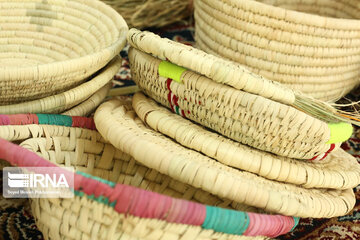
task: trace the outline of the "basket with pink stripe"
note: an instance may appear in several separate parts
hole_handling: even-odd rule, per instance
[[[137,162],[129,155],[117,149],[103,139],[99,133],[95,131],[92,119],[80,118],[69,118],[59,115],[27,115],[25,119],[23,114],[22,116],[2,116],[2,124],[26,124],[24,125],[3,125],[28,127],[36,125],[27,123],[39,123],[43,127],[48,126],[57,127],[59,131],[50,131],[44,130],[44,135],[22,137],[25,141],[21,142],[21,147],[2,139],[0,141],[0,158],[15,166],[24,167],[57,167],[55,173],[74,174],[74,188],[68,191],[74,191],[76,197],[54,199],[46,198],[30,199],[32,209],[37,225],[44,235],[45,239],[77,239],[81,238],[92,239],[170,239],[228,239],[263,239],[280,235],[290,231],[298,224],[298,218],[276,215],[271,215],[256,213],[257,209],[222,198],[205,191],[175,180]],[[76,173],[65,170],[60,166],[72,166],[76,169]]]

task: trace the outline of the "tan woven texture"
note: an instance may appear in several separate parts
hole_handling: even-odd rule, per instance
[[[196,38],[197,46],[209,53],[224,57],[245,65],[252,71],[267,78],[281,82],[290,87],[308,94],[320,99],[333,101],[343,96],[360,83],[360,65],[359,58],[360,54],[359,21],[360,16],[358,3],[354,1],[341,0],[337,1],[331,0],[324,0],[320,1],[310,0],[303,1],[297,0],[292,1],[274,0],[248,0],[244,1],[228,0],[195,0]]]
[[[86,100],[73,108],[66,111],[61,114],[72,116],[88,116],[92,113],[94,113],[96,108],[100,105],[101,102],[103,102],[112,86],[112,83],[110,82],[103,87],[99,90],[96,93]]]
[[[112,8],[97,0],[53,0],[49,1],[37,0],[0,0],[0,30],[0,104],[4,105],[33,100],[56,94],[70,89],[83,82],[94,73],[103,67],[118,54],[125,44],[128,27],[122,17]]]
[[[0,106],[0,114],[4,114],[31,113],[61,113],[79,104],[79,106],[69,113],[71,114],[78,114],[85,115],[93,108],[94,104],[100,104],[100,98],[104,98],[109,89],[108,83],[112,80],[114,75],[117,73],[121,66],[121,59],[117,56],[102,70],[92,78],[78,86],[62,93],[37,100],[16,104]]]
[[[251,72],[242,66],[206,53],[202,51],[186,45],[172,41],[168,39],[162,38],[150,32],[142,32],[136,29],[130,29],[127,38],[130,45],[142,51],[153,55],[162,60],[169,59],[167,60],[178,65],[202,74],[215,82],[229,85],[236,89],[259,95],[285,104],[294,104],[296,97],[293,91],[284,87],[276,82],[273,82]]]
[[[105,142],[98,132],[84,129],[53,126],[43,126],[43,128],[59,129],[59,131],[48,132],[45,138],[35,135],[20,144],[20,145],[61,166],[72,166],[79,170],[110,181],[134,186],[175,197],[194,201],[206,204],[245,210],[256,210],[253,208],[238,204],[231,201],[219,198],[206,192],[175,180],[154,170],[141,165],[131,157]],[[142,219],[117,213],[111,208],[97,202],[89,200],[85,197],[77,197],[70,199],[30,199],[33,213],[36,219],[36,223],[46,239],[120,239],[246,239],[265,239],[261,237],[256,238],[228,235],[202,229],[198,226],[190,226],[179,224],[172,224],[162,221],[150,219]]]
[[[332,217],[346,214],[352,209],[355,203],[355,198],[352,189],[343,190],[313,189],[307,189],[290,184],[275,182],[250,173],[231,168],[195,151],[185,148],[159,133],[145,126],[132,109],[118,100],[113,100],[100,105],[94,116],[96,126],[102,136],[120,150],[132,156],[135,160],[148,167],[154,169],[179,181],[204,190],[220,197],[229,199],[236,202],[263,209],[269,212],[292,216],[305,217]]]
[[[112,7],[120,13],[125,20],[129,26],[138,28],[142,29],[148,27],[162,27],[166,25],[180,21],[189,16],[193,13],[192,4],[192,0],[188,1],[180,0],[101,0]]]
[[[152,33],[146,31],[142,32],[136,29],[130,29],[127,38],[130,45],[146,53],[148,53],[160,59],[165,60],[177,65],[193,71],[205,76],[215,82],[230,86],[236,89],[260,96],[284,104],[292,106],[319,119],[332,123],[341,121],[350,122],[356,125],[360,125],[359,121],[349,119],[358,119],[357,113],[346,112],[336,109],[336,105],[327,103],[323,101],[316,99],[278,83],[265,78],[250,71],[243,65],[218,57],[195,48],[160,37]]]
[[[208,78],[191,71],[185,71],[181,77],[182,83],[172,82],[170,86],[172,93],[178,97],[178,107],[188,113],[186,117],[214,130],[230,138],[258,149],[293,158],[308,159],[329,150],[330,146],[327,142],[330,138],[330,131],[327,124],[304,113],[292,107],[252,94],[215,82]],[[168,99],[167,78],[159,76],[158,71],[160,60],[133,48],[128,51],[133,79],[144,92],[163,105],[170,107]]]
[[[133,107],[137,114],[147,126],[171,138],[183,146],[200,152],[226,165],[250,172],[254,173],[265,178],[300,185],[306,188],[331,188],[346,189],[355,187],[360,184],[360,166],[355,158],[341,149],[332,153],[324,160],[319,163],[314,163],[307,161],[300,161],[277,156],[272,154],[260,151],[221,136],[175,114],[157,104],[152,100],[141,93],[136,93],[133,99]]]

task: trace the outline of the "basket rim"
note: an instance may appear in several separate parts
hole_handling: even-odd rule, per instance
[[[107,65],[95,76],[91,79],[85,82],[78,86],[61,93],[43,98],[26,102],[8,105],[0,106],[0,113],[4,113],[11,114],[28,112],[35,113],[45,113],[57,111],[57,109],[61,109],[65,106],[75,105],[79,104],[93,95],[102,88],[107,88],[106,84],[111,81],[114,75],[117,73],[121,66],[121,58],[117,56]],[[70,99],[65,102],[65,96],[69,95],[74,93],[75,97]],[[75,93],[83,90],[87,90],[87,94],[75,94]],[[49,105],[52,101],[56,105]]]
[[[313,159],[308,162],[278,156],[258,150],[224,137],[219,134],[210,131],[187,119],[183,118],[160,105],[142,93],[136,93],[133,97],[133,108],[141,120],[148,126],[154,130],[172,139],[183,146],[200,152],[224,164],[262,176],[267,179],[290,183],[308,188],[327,188],[344,189],[356,187],[360,182],[360,177],[356,177],[360,174],[360,165],[358,165],[356,159],[340,148],[335,152],[325,153],[324,157],[318,157],[321,163],[310,163]],[[198,142],[201,139],[208,139],[213,145],[217,141],[219,149],[221,144],[229,151],[231,145],[239,151],[234,153],[231,160],[220,157],[218,149],[216,154],[204,147],[194,146],[194,142]],[[178,132],[171,131],[167,128],[161,128],[160,122],[153,122],[157,116],[159,120],[162,119],[171,120],[173,129],[177,124],[177,129],[183,128],[198,132],[198,138],[192,135],[192,141],[187,142],[180,136],[178,136]],[[268,167],[274,170],[278,165],[279,171],[284,167],[280,167],[281,163],[286,163],[289,173],[286,179],[282,180],[272,174],[264,167],[258,169],[247,163],[250,156],[258,156],[253,159],[262,159],[259,165]],[[328,155],[336,159],[336,155],[344,156],[344,164],[350,168],[346,169],[334,169],[335,165],[329,165],[330,160],[323,164],[321,160]],[[322,179],[325,186],[308,180],[315,178],[319,180]],[[236,158],[235,164],[235,155],[240,155],[245,152],[250,154],[245,159],[241,157]],[[353,183],[345,186],[345,179],[351,179],[355,180]],[[297,177],[293,179],[290,173],[290,169],[297,173]],[[301,168],[306,174],[299,174]],[[298,180],[302,178],[305,182],[301,183]],[[323,179],[327,176],[328,182]],[[311,175],[317,175],[317,177],[311,177]],[[349,172],[353,173],[346,176]],[[346,160],[349,165],[345,164]],[[342,174],[339,175],[340,170]]]
[[[0,66],[0,71],[5,71],[11,74],[11,72],[24,73],[28,72],[29,70],[38,71],[40,72],[42,68],[43,69],[56,68],[63,66],[73,66],[80,65],[76,63],[86,63],[84,68],[88,68],[92,66],[97,61],[88,61],[88,59],[96,59],[102,56],[107,55],[113,51],[116,56],[116,52],[124,47],[126,43],[126,35],[128,30],[128,26],[122,16],[111,7],[103,2],[101,1],[89,0],[85,1],[81,0],[76,0],[76,2],[85,6],[93,5],[93,9],[98,5],[102,5],[102,7],[111,12],[114,17],[116,17],[116,21],[113,21],[115,25],[119,25],[117,29],[119,33],[119,37],[110,45],[105,48],[99,50],[90,54],[85,55],[80,57],[59,61],[31,66],[22,67],[14,66],[6,66],[4,67]],[[51,74],[48,74],[48,77],[56,76],[60,74],[55,71]],[[85,64],[80,64],[83,66]]]
[[[160,173],[168,175],[177,180],[202,189],[224,198],[255,207],[262,208],[268,211],[300,217],[329,217],[346,214],[355,203],[354,194],[351,189],[342,190],[316,189],[307,189],[290,184],[286,184],[266,179],[257,175],[229,167],[197,152],[184,147],[163,135],[145,126],[129,106],[116,99],[104,103],[97,108],[94,118],[97,129],[103,137],[117,148],[133,157],[147,167],[157,169]],[[306,208],[317,210],[315,211],[306,211]],[[325,205],[321,207],[322,200]],[[284,200],[279,202],[280,198]]]
[[[251,219],[250,215],[256,216],[266,222],[270,220],[275,221],[282,226],[282,230],[287,232],[293,230],[299,222],[299,218],[279,215],[271,215],[255,213],[249,213],[241,211],[224,209],[224,208],[210,206],[186,200],[179,199],[124,184],[120,184],[89,174],[78,171],[73,173],[52,163],[35,153],[27,149],[4,140],[0,138],[0,158],[5,160],[15,166],[22,167],[57,167],[56,173],[62,173],[66,175],[74,174],[74,190],[76,196],[87,198],[111,207],[120,214],[129,214],[136,217],[165,220],[169,223],[180,223],[188,225],[199,226],[219,232],[238,235],[246,234]],[[150,199],[156,199],[155,206],[160,206],[166,202],[174,205],[185,206],[184,203],[189,207],[183,209],[186,213],[187,219],[183,215],[181,219],[166,219],[167,211],[160,214],[154,214],[148,215],[143,212],[139,212],[129,207],[124,209],[124,201],[128,203],[133,201],[137,204],[143,205]],[[220,223],[208,222],[219,217],[219,213],[224,218],[241,221],[239,225],[236,230]],[[195,212],[202,215],[196,215],[196,218],[189,219],[189,216]],[[27,141],[35,140],[31,138],[21,143],[25,145]],[[128,197],[129,193],[134,196],[135,200]],[[264,232],[264,234],[275,235],[274,233],[270,233]],[[260,227],[257,231],[263,231]],[[279,234],[279,230],[275,233]]]
[[[128,43],[134,48],[163,60],[165,60],[178,65],[187,69],[201,74],[216,82],[228,85],[236,89],[245,91],[254,94],[259,95],[277,102],[290,105],[294,103],[296,98],[294,91],[289,88],[285,87],[279,83],[267,79],[250,71],[245,67],[232,61],[221,58],[207,53],[199,49],[173,41],[169,39],[163,38],[151,32],[138,30],[138,29],[133,28],[129,30],[127,37]],[[266,85],[268,89],[276,90],[276,92],[265,92],[264,89],[258,89],[247,85],[246,76],[256,85],[262,86]],[[207,62],[208,66],[203,66],[205,61]]]
[[[246,4],[245,9],[250,9],[254,13],[259,13],[264,12],[268,13],[262,16],[278,19],[284,20],[295,23],[304,25],[330,29],[343,30],[360,30],[360,19],[349,19],[343,18],[327,17],[309,13],[298,11],[293,10],[275,6],[254,0],[237,1],[233,0],[224,0],[229,4],[234,7],[239,7],[240,4]],[[221,0],[214,0],[217,1],[224,2]],[[322,23],[324,24],[319,24],[319,22]],[[235,4],[238,3],[239,5]]]

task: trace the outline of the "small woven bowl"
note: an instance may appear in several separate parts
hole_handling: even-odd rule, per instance
[[[297,101],[295,95],[291,90],[260,77],[233,63],[221,59],[190,47],[161,38],[151,33],[130,29],[128,37],[129,43],[134,47],[129,50],[129,55],[132,77],[142,91],[160,103],[182,116],[192,120],[216,131],[227,137],[255,148],[282,156],[299,159],[314,159],[321,155],[338,148],[340,144],[351,136],[352,128],[350,124],[344,123],[328,123],[303,112],[299,106],[290,107],[292,101]],[[164,62],[160,59],[170,59]]]
[[[130,236],[142,239],[165,239],[170,235],[176,239],[184,238],[189,239],[253,239],[235,235],[255,236],[264,235],[274,237],[292,230],[298,222],[298,218],[287,217],[278,215],[269,215],[221,209],[210,205],[226,206],[232,209],[250,209],[245,206],[233,204],[228,200],[220,199],[208,193],[172,179],[138,163],[128,155],[116,149],[105,141],[96,131],[85,129],[70,129],[68,129],[65,134],[54,133],[54,135],[49,134],[44,138],[31,138],[25,141],[20,145],[33,152],[28,151],[1,139],[0,158],[7,160],[12,164],[20,167],[29,166],[43,167],[72,166],[77,171],[74,178],[75,197],[68,199],[30,199],[33,213],[36,219],[36,223],[46,239],[77,239],[81,236],[91,239],[107,238],[112,239],[126,239]],[[230,220],[228,224],[223,224],[226,219]],[[265,239],[265,237],[259,237],[254,239]],[[64,170],[64,174],[71,174]],[[56,172],[61,172],[60,168]],[[73,221],[74,217],[78,220]]]
[[[125,44],[128,27],[122,17],[112,8],[97,0],[71,0],[65,1],[61,0],[43,1],[39,0],[19,1],[2,1],[0,3],[0,24],[1,28],[0,37],[0,105],[7,105],[42,98],[68,90],[78,85],[104,66],[119,53]]]
[[[67,114],[74,115],[86,115],[96,103],[101,103],[100,99],[105,97],[109,89],[109,83],[113,78],[113,76],[117,73],[121,66],[121,59],[117,56],[103,69],[86,82],[78,86],[64,92],[51,96],[36,100],[15,104],[0,106],[0,114],[36,113],[61,113],[77,106],[73,111],[65,112]]]
[[[355,198],[352,188],[342,190],[305,188],[300,186],[270,180],[254,174],[229,167],[199,152],[180,145],[164,135],[149,128],[139,119],[129,103],[115,99],[104,103],[95,111],[94,119],[97,129],[103,137],[119,150],[131,156],[138,162],[167,176],[225,199],[257,208],[263,209],[267,212],[280,214],[289,216],[304,217],[328,218],[347,214],[353,207],[355,203]],[[295,174],[295,170],[289,174]]]
[[[197,46],[206,52],[221,56],[247,66],[250,70],[267,78],[283,83],[292,88],[323,100],[334,101],[342,97],[360,83],[360,16],[359,12],[360,8],[357,1],[336,0],[308,0],[304,1],[300,0],[289,1],[279,0],[246,0],[242,1],[230,0],[195,0],[196,38]]]

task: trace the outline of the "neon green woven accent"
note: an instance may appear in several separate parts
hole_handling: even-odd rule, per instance
[[[162,61],[159,65],[159,70],[158,68],[159,74],[159,75],[163,77],[172,79],[177,82],[181,83],[181,76],[184,71],[186,71],[186,69],[182,67],[176,65],[172,63],[166,61]]]
[[[351,137],[353,130],[352,125],[348,123],[342,122],[338,123],[329,123],[328,125],[330,129],[330,138],[328,142],[326,143],[330,144],[335,143],[339,143],[343,142],[347,140]]]

